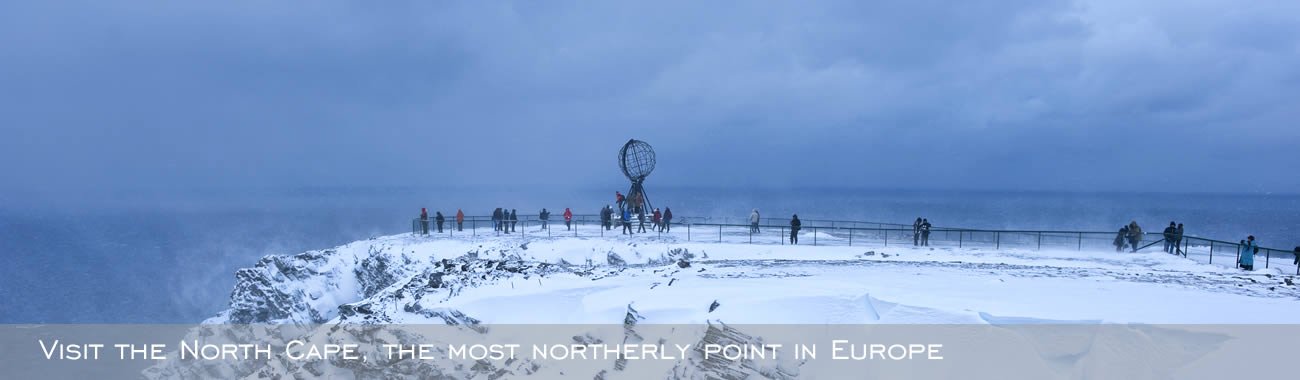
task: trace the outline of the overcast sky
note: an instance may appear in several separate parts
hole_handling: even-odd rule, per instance
[[[872,188],[1296,192],[1300,178],[1300,1],[1165,0],[1151,1],[650,1],[635,3],[595,1],[354,2],[314,1],[54,1],[0,2],[0,189],[15,195],[70,187],[91,193],[103,189],[284,187],[377,185],[622,184],[614,155],[627,138],[644,139],[656,147],[660,165],[648,181],[657,185],[851,186]]]

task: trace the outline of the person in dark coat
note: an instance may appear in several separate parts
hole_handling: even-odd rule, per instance
[[[921,237],[921,246],[929,246],[928,241],[930,234],[932,225],[928,221],[928,219],[923,219],[922,223],[920,227]]]
[[[1164,238],[1164,251],[1167,253],[1174,253],[1175,249],[1176,222],[1171,221],[1168,227],[1163,230],[1162,234]]]
[[[664,211],[662,223],[662,232],[666,232],[670,231],[671,222],[673,217],[673,215],[670,208],[665,208]]]
[[[1122,252],[1122,251],[1126,244],[1128,233],[1128,227],[1123,225],[1119,230],[1113,242],[1116,247],[1116,252]]]
[[[631,225],[631,212],[626,208],[624,208],[621,214],[621,223],[623,227],[623,234],[634,234]]]
[[[494,231],[502,231],[502,223],[504,214],[502,208],[496,208],[492,214],[492,222],[494,227]]]
[[[516,231],[515,227],[518,220],[517,213],[515,209],[511,209],[511,210],[509,214],[510,228],[511,233],[512,232]]]
[[[510,214],[509,209],[501,208],[502,212],[500,223],[500,227],[503,232],[507,234],[511,232],[509,225]]]
[[[920,231],[922,222],[922,218],[918,217],[915,221],[913,225],[913,234],[914,246],[920,246]]]
[[[420,216],[420,222],[423,235],[429,235],[429,216],[426,208],[422,208]]]
[[[798,233],[801,228],[801,222],[796,214],[794,214],[791,219],[790,224],[791,230],[789,240],[792,245],[798,243]]]
[[[638,233],[646,233],[645,224],[646,218],[645,211],[642,207],[638,206],[636,209],[636,215],[638,222]]]
[[[1295,265],[1300,266],[1300,246],[1296,246],[1298,247],[1295,247],[1293,255],[1294,255],[1293,265]]]
[[[1175,253],[1180,255],[1187,256],[1183,249],[1184,227],[1182,223],[1178,223],[1175,230],[1174,239],[1174,245]]]
[[[438,233],[442,233],[445,220],[444,216],[443,215],[439,210],[436,214],[435,219],[437,231]]]
[[[543,208],[539,214],[539,218],[541,222],[541,229],[545,230],[548,226],[548,222],[550,213],[547,209]]]

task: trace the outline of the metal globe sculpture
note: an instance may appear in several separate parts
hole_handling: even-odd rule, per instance
[[[631,187],[626,196],[626,207],[635,212],[640,211],[649,213],[653,209],[643,187],[643,183],[647,176],[654,170],[656,163],[654,150],[647,142],[631,139],[619,150],[619,165],[622,172],[631,182]]]

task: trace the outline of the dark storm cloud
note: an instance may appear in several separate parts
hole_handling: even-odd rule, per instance
[[[102,189],[345,185],[620,184],[613,157],[620,143],[633,136],[654,143],[660,155],[659,183],[686,185],[838,186],[952,188],[1294,192],[1296,184],[1300,73],[1300,2],[1157,1],[642,2],[498,2],[375,4],[322,2],[53,2],[0,4],[0,172],[6,192],[31,194],[54,188]]]

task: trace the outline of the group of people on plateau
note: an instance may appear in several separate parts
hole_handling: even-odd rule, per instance
[[[932,224],[925,218],[918,217],[913,224],[913,238],[914,246],[929,246],[928,241],[931,232]]]
[[[1164,246],[1164,251],[1168,253],[1175,254],[1185,255],[1182,242],[1184,234],[1184,225],[1181,223],[1177,223],[1172,220],[1167,228],[1163,230]]]
[[[752,234],[756,234],[760,233],[761,214],[757,208],[753,208],[748,219],[750,228],[749,231]],[[797,244],[798,240],[798,233],[801,228],[801,222],[796,214],[793,214],[790,223],[790,228],[791,230],[789,238],[790,244]]]
[[[1116,236],[1113,243],[1116,247],[1116,252],[1122,252],[1126,245],[1131,246],[1132,252],[1136,252],[1140,248],[1140,244],[1143,236],[1143,232],[1141,228],[1135,221],[1131,221],[1128,225],[1121,227]]]
[[[624,202],[618,211],[609,205],[601,209],[599,215],[602,228],[609,231],[617,224],[622,227],[622,234],[628,234],[643,233],[647,232],[646,225],[647,220],[651,225],[651,231],[661,232],[670,232],[671,224],[674,217],[671,208],[664,208],[662,212],[657,208],[652,210],[651,215],[647,215],[642,207],[636,206],[627,207],[628,203]],[[637,225],[634,230],[633,226],[634,221]]]
[[[515,228],[518,221],[518,217],[515,209],[506,210],[505,208],[496,208],[493,212],[492,219],[494,230],[508,234],[515,231]]]
[[[419,219],[421,227],[422,234],[427,235],[429,234],[430,225],[430,217],[426,208],[422,208]],[[444,228],[445,218],[440,211],[436,211],[433,219],[437,233],[442,233]],[[455,218],[457,225],[457,231],[463,230],[464,212],[458,208]]]

